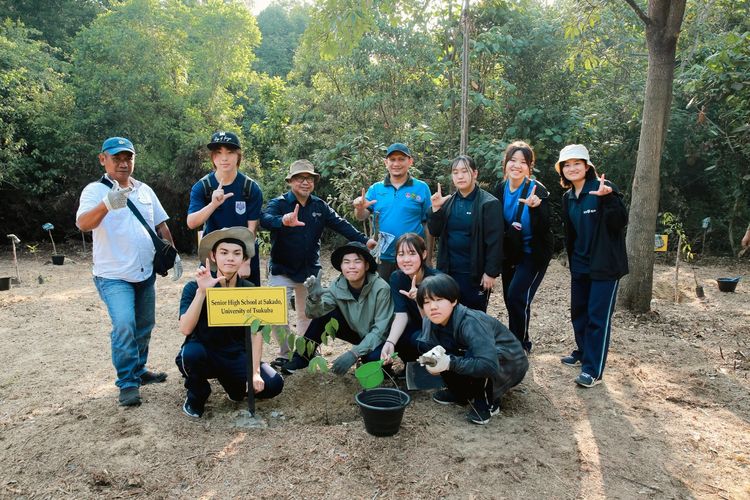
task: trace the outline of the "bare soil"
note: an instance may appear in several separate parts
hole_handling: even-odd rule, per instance
[[[573,342],[568,313],[569,272],[556,260],[552,263],[534,304],[532,333],[535,343],[527,378],[505,398],[501,414],[484,427],[465,421],[466,408],[435,405],[427,392],[414,392],[398,435],[380,439],[367,434],[353,397],[359,389],[353,374],[342,377],[301,372],[288,377],[281,396],[259,403],[259,414],[269,423],[266,430],[237,429],[232,425],[243,406],[227,400],[217,385],[203,419],[193,421],[181,412],[185,389],[173,360],[183,339],[176,326],[179,295],[190,272],[177,283],[165,278],[157,279],[157,324],[151,340],[150,367],[169,372],[167,383],[143,387],[141,408],[118,408],[109,344],[109,317],[92,284],[90,257],[69,249],[64,266],[51,265],[47,248],[20,255],[21,283],[0,294],[0,498],[186,497],[217,498],[293,497],[316,498],[637,498],[750,498],[750,264],[733,261],[702,263],[697,270],[706,298],[697,300],[691,270],[683,269],[679,284],[680,304],[674,304],[673,269],[657,264],[652,313],[641,315],[616,312],[605,383],[591,389],[578,388],[573,382],[577,370],[560,364],[559,357],[570,352]],[[744,275],[735,293],[719,293],[714,277]],[[0,255],[0,276],[16,275],[9,254]],[[493,295],[490,311],[506,320],[500,293]],[[329,359],[344,347],[336,344],[323,352]],[[276,346],[266,346],[264,359],[273,359]],[[196,259],[186,259],[185,269],[195,269]]]

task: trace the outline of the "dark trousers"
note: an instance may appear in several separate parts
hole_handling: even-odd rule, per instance
[[[211,392],[211,388],[208,379],[216,378],[232,400],[241,401],[247,394],[247,357],[245,351],[240,350],[227,352],[212,350],[200,342],[189,342],[183,345],[175,360],[178,368],[185,378],[184,386],[187,390],[188,401],[195,410],[202,412],[206,402]],[[254,395],[256,399],[270,399],[281,393],[284,383],[283,378],[272,368],[266,363],[261,363],[260,373],[265,385],[264,390]]]
[[[508,327],[522,344],[527,353],[531,351],[532,345],[529,335],[530,311],[532,302],[536,292],[546,272],[546,268],[540,269],[534,267],[530,254],[524,254],[523,260],[518,265],[503,265],[502,280],[504,301],[508,312]]]
[[[454,273],[450,275],[455,279],[459,286],[461,295],[459,302],[468,308],[485,312],[488,304],[491,291],[486,291],[482,288],[481,283],[475,283],[471,278],[470,274],[466,273]]]
[[[348,323],[339,309],[335,308],[334,310],[320,317],[312,319],[304,337],[317,343],[320,344],[323,332],[325,331],[325,325],[329,322],[331,318],[335,318],[339,324],[339,328],[335,336],[338,339],[345,340],[351,344],[356,345],[360,343],[362,339],[357,332],[354,331]],[[383,344],[381,343],[376,349],[362,357],[362,361],[366,362],[379,360]],[[306,355],[301,357],[308,359]]]
[[[447,388],[460,400],[478,400],[490,404],[500,398],[512,388],[522,381],[528,369],[528,361],[525,356],[523,358],[515,361],[500,360],[500,371],[494,379],[473,377],[449,371],[442,372],[441,375]]]
[[[571,319],[574,331],[577,349],[571,355],[581,360],[582,366],[582,371],[597,379],[602,377],[606,361],[610,339],[612,315],[614,311],[619,280],[592,280],[588,274],[571,273]]]
[[[255,246],[255,253],[254,257],[250,260],[250,271],[251,273],[248,279],[250,281],[257,286],[261,286],[260,264],[259,253],[259,245],[256,239]]]

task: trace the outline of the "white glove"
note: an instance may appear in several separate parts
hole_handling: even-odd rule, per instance
[[[422,355],[418,358],[418,362],[423,366],[427,365],[431,366],[435,366],[438,360],[441,356],[445,355],[445,350],[442,345],[438,345],[426,353]]]
[[[183,268],[179,254],[178,253],[175,257],[172,278],[171,276],[172,281],[178,281],[181,277],[183,273]]]
[[[449,370],[450,360],[450,355],[446,354],[444,352],[434,359],[436,362],[434,366],[426,365],[425,367],[429,373],[433,375],[437,375],[444,371]]]
[[[102,200],[109,211],[121,209],[127,206],[128,194],[132,191],[132,187],[120,188],[116,181],[114,182],[112,188]]]

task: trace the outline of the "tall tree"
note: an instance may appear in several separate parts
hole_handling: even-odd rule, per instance
[[[649,310],[652,293],[654,256],[653,242],[659,205],[659,174],[662,151],[669,123],[677,43],[685,11],[686,0],[648,0],[648,14],[633,0],[625,0],[645,25],[648,54],[648,67],[639,144],[631,197],[630,219],[638,222],[629,226],[626,239],[627,250],[631,273],[622,282],[620,301],[627,309],[641,312]]]

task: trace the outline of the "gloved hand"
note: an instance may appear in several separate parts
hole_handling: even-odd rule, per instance
[[[171,276],[172,281],[176,281],[179,280],[183,273],[183,268],[179,254],[178,253],[175,257],[175,258],[172,277]]]
[[[357,360],[358,356],[352,351],[347,351],[334,360],[332,365],[331,370],[334,374],[341,375],[345,374],[354,364]]]
[[[304,285],[308,291],[308,295],[312,301],[318,301],[323,293],[323,289],[320,280],[320,271],[317,276],[310,275],[304,282]]]
[[[109,211],[121,209],[127,206],[128,194],[132,191],[132,187],[120,188],[117,182],[114,182],[112,188],[102,200]]]
[[[432,365],[426,365],[425,367],[429,373],[433,375],[437,375],[444,371],[449,370],[450,360],[450,355],[443,353],[438,356],[435,359],[436,362],[434,366]]]
[[[423,357],[436,359],[441,356],[445,354],[446,351],[442,345],[438,345],[426,353],[422,355]]]

